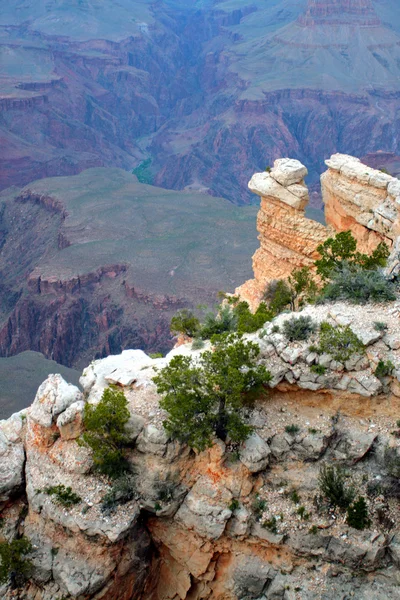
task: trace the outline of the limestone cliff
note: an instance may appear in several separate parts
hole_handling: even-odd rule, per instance
[[[254,308],[261,300],[267,283],[272,280],[286,278],[294,268],[312,265],[317,256],[316,247],[328,237],[336,232],[351,230],[361,251],[370,252],[383,240],[392,250],[387,269],[390,274],[395,274],[399,271],[400,239],[400,181],[388,174],[365,165],[358,158],[336,153],[326,163],[328,169],[321,177],[321,186],[325,209],[326,227],[305,217],[304,209],[308,201],[308,191],[303,180],[308,170],[298,161],[290,159],[280,159],[275,161],[273,169],[269,172],[255,174],[249,183],[249,189],[262,197],[257,223],[259,233],[260,247],[253,256],[254,279],[247,282],[235,291],[244,299]]]
[[[273,328],[291,316],[283,313],[260,332],[246,336],[260,344],[260,361],[273,373],[268,396],[259,398],[247,414],[255,433],[235,452],[219,440],[206,452],[197,453],[169,438],[161,425],[164,417],[152,378],[156,369],[164,366],[177,354],[199,356],[189,343],[179,347],[164,358],[152,359],[138,349],[93,362],[82,374],[83,393],[57,375],[51,375],[40,387],[32,407],[0,423],[0,494],[2,522],[1,536],[9,540],[23,534],[33,542],[31,557],[34,567],[30,581],[21,589],[0,588],[1,597],[10,600],[100,600],[269,600],[335,600],[355,592],[360,599],[388,600],[398,598],[400,549],[398,481],[389,467],[388,456],[400,461],[399,434],[393,435],[400,408],[400,337],[398,329],[400,304],[397,300],[384,309],[388,330],[377,332],[371,323],[383,318],[381,307],[336,304],[303,309],[318,322],[327,320],[334,325],[347,323],[366,345],[366,352],[342,364],[328,355],[317,356],[306,343],[289,342]],[[96,403],[109,383],[119,385],[127,396],[131,415],[128,428],[132,449],[128,452],[133,474],[132,499],[111,512],[102,510],[102,498],[110,489],[110,481],[93,473],[90,452],[76,443],[82,429],[82,412],[86,402]],[[363,532],[349,527],[342,516],[325,510],[318,499],[318,473],[321,464],[334,462],[346,465],[359,494],[366,496],[372,525]],[[45,491],[49,485],[69,485],[81,500],[69,509],[58,504]],[[373,374],[379,359],[391,360],[396,367],[393,376],[380,380]],[[325,375],[318,374],[311,367],[317,363],[326,367]]]

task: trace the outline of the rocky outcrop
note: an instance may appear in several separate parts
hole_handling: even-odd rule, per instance
[[[329,160],[325,161],[328,169],[321,177],[321,185],[324,204],[326,221],[337,231],[351,230],[353,234],[358,240],[360,249],[365,252],[369,252],[375,248],[380,241],[384,241],[392,250],[392,255],[389,261],[388,271],[394,275],[399,269],[399,255],[398,240],[400,233],[400,180],[384,172],[372,168],[364,164],[358,159],[351,156],[340,154],[334,154]]]
[[[321,187],[325,209],[326,227],[305,217],[304,209],[308,201],[308,192],[303,180],[308,170],[296,160],[282,159],[275,161],[273,169],[269,172],[255,174],[249,182],[249,189],[261,197],[261,204],[257,220],[257,228],[259,232],[260,247],[253,256],[253,278],[235,291],[255,309],[261,301],[268,282],[275,279],[286,279],[295,268],[306,266],[311,267],[318,256],[316,247],[334,233],[351,230],[358,243],[358,250],[369,253],[383,240],[391,250],[386,271],[392,277],[400,273],[400,181],[391,175],[363,164],[358,158],[336,153],[326,163],[328,170],[321,175]]]
[[[260,344],[260,362],[273,374],[268,397],[257,398],[246,414],[255,431],[237,450],[217,439],[211,448],[199,453],[169,438],[162,425],[164,416],[152,377],[176,355],[198,356],[189,343],[174,349],[164,358],[152,359],[139,349],[93,362],[84,371],[81,379],[83,393],[54,374],[41,385],[31,408],[0,423],[0,450],[9,462],[0,471],[2,526],[0,536],[9,540],[23,534],[33,542],[30,558],[33,568],[29,582],[21,589],[0,588],[4,600],[52,600],[59,598],[82,600],[247,600],[266,599],[321,600],[321,588],[327,600],[357,592],[360,598],[396,599],[399,561],[398,491],[388,459],[400,461],[399,436],[392,434],[400,405],[400,340],[397,329],[400,305],[392,302],[385,310],[388,331],[379,333],[366,324],[382,318],[382,310],[369,306],[356,308],[340,304],[305,309],[316,321],[327,320],[333,324],[348,324],[366,343],[366,354],[340,364],[331,357],[311,352],[306,344],[291,343],[275,330],[291,315],[281,315],[260,332],[246,336]],[[104,389],[111,384],[119,386],[128,398],[130,418],[127,428],[131,443],[127,456],[131,466],[131,499],[105,511],[102,501],[112,482],[95,474],[90,451],[76,442],[82,431],[82,415],[86,403],[97,403]],[[341,513],[328,511],[318,499],[318,475],[321,464],[345,464],[357,493],[366,497],[372,525],[363,532],[350,528]],[[48,486],[68,486],[80,498],[76,504],[65,508],[48,491]],[[391,360],[397,371],[383,382],[374,376],[374,367],[378,359]],[[326,366],[325,375],[319,375],[310,368],[314,363]]]
[[[250,280],[235,291],[248,302],[252,309],[261,302],[268,281],[287,278],[294,269],[312,265],[317,256],[316,247],[327,238],[332,230],[306,217],[304,211],[309,199],[308,190],[304,182],[307,170],[299,161],[291,159],[278,159],[270,172],[256,173],[249,182],[249,189],[261,197],[261,204],[257,219],[257,228],[259,232],[260,247],[253,256],[253,264],[254,280]]]

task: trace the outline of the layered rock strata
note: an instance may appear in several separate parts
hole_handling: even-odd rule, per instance
[[[249,189],[261,197],[261,204],[257,219],[257,229],[259,233],[260,247],[253,256],[253,265],[254,279],[247,282],[235,291],[254,309],[261,301],[268,282],[275,279],[286,279],[294,269],[306,266],[311,267],[317,256],[316,247],[328,237],[333,230],[305,217],[305,208],[309,199],[308,190],[304,180],[308,172],[305,166],[293,159],[277,159],[270,172],[256,173],[249,182]]]
[[[399,301],[385,307],[386,332],[377,332],[371,324],[382,317],[382,309],[369,306],[356,308],[342,304],[304,309],[316,321],[328,320],[332,325],[347,323],[366,345],[366,352],[342,364],[331,356],[314,354],[305,343],[289,342],[272,330],[291,315],[282,315],[260,332],[246,336],[260,343],[260,360],[273,374],[269,396],[259,398],[246,414],[255,431],[235,453],[220,440],[203,453],[195,453],[168,437],[161,423],[165,417],[152,378],[156,371],[178,354],[196,357],[200,354],[187,343],[163,358],[153,360],[140,350],[131,350],[92,363],[81,376],[83,393],[57,375],[51,375],[40,387],[32,407],[0,423],[1,460],[0,485],[3,524],[0,535],[9,541],[23,534],[33,542],[31,580],[19,591],[2,586],[0,593],[7,600],[103,599],[114,600],[273,600],[333,600],[356,592],[360,598],[395,599],[398,593],[400,560],[399,489],[388,459],[400,460],[399,437],[392,434],[400,406],[400,338],[397,325],[400,314]],[[86,402],[97,403],[105,387],[112,383],[122,387],[129,402],[130,418],[128,425],[131,447],[128,457],[133,472],[132,499],[109,512],[102,510],[102,498],[110,490],[111,482],[93,472],[90,452],[76,442],[82,431],[82,413]],[[348,527],[341,513],[332,514],[316,501],[320,464],[345,464],[358,493],[366,497],[371,524],[364,532]],[[69,485],[81,500],[70,508],[63,507],[46,493],[47,486]],[[394,375],[380,381],[373,373],[379,359],[393,361]],[[312,368],[316,363],[326,367],[325,375],[318,375]]]
[[[269,280],[287,278],[295,267],[312,266],[318,254],[315,248],[328,237],[338,232],[351,230],[358,243],[358,250],[369,253],[382,241],[386,243],[391,251],[386,272],[391,276],[398,275],[400,267],[400,180],[386,173],[363,164],[358,158],[342,154],[335,154],[325,161],[328,169],[321,177],[321,187],[325,209],[326,227],[305,217],[304,209],[308,201],[308,192],[303,179],[307,174],[307,169],[298,161],[290,159],[278,159],[270,173],[256,173],[249,182],[249,189],[261,197],[261,204],[257,220],[257,228],[259,232],[260,247],[253,256],[253,267],[254,277],[235,291],[254,308],[260,303]]]

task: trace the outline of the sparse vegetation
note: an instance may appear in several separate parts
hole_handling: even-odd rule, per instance
[[[198,332],[200,328],[200,323],[199,319],[195,316],[193,312],[186,309],[180,310],[172,317],[170,327],[171,333],[176,334],[183,334],[189,337],[195,337]]]
[[[151,353],[150,352],[149,357],[153,359],[163,358],[163,354],[161,353]]]
[[[25,536],[10,542],[6,541],[0,542],[0,584],[10,583],[14,587],[20,587],[29,575],[32,569],[32,562],[25,557],[32,551],[32,544]]]
[[[257,495],[254,500],[252,504],[252,510],[255,517],[257,521],[259,521],[263,513],[267,508],[267,503],[266,501],[262,499]]]
[[[54,486],[51,486],[44,488],[43,492],[51,497],[56,503],[60,504],[65,507],[69,508],[81,502],[81,497],[74,492],[71,487],[67,487],[62,484]]]
[[[295,435],[300,432],[300,428],[299,426],[295,424],[290,424],[292,425],[287,425],[285,428],[285,432],[291,435]]]
[[[306,521],[310,519],[310,513],[307,512],[305,507],[302,505],[297,509],[297,513],[300,517],[302,520]]]
[[[389,376],[391,376],[395,367],[393,363],[389,360],[385,361],[381,360],[380,359],[375,370],[374,374],[377,378],[381,380]]]
[[[244,342],[239,334],[227,334],[211,339],[214,346],[213,351],[205,351],[195,364],[190,356],[176,356],[170,362],[154,379],[159,393],[163,395],[160,405],[169,413],[164,425],[167,431],[175,438],[187,443],[200,451],[211,445],[214,435],[225,441],[228,436],[233,443],[245,440],[253,429],[245,423],[243,415],[243,402],[246,394],[259,388],[270,380],[271,374],[264,367],[255,363],[260,348],[252,342]]]
[[[310,367],[310,371],[314,373],[319,375],[323,375],[326,373],[327,369],[324,365],[316,364],[315,364]]]
[[[271,519],[267,520],[262,523],[262,527],[267,529],[272,532],[270,533],[276,534],[278,533],[277,524],[277,520],[275,516],[272,516]]]
[[[280,328],[279,325],[274,325],[272,328],[271,332],[274,334],[274,333],[278,333],[280,332]]]
[[[198,350],[202,349],[205,345],[205,341],[200,338],[197,337],[193,339],[192,346],[192,350]]]
[[[366,270],[375,270],[386,265],[387,259],[389,255],[389,250],[386,244],[381,242],[371,255],[363,254],[357,251],[357,242],[350,231],[339,232],[334,238],[329,238],[322,244],[316,248],[321,258],[314,262],[317,268],[317,272],[323,279],[330,279],[334,272],[341,271],[344,265],[350,268],[355,267],[360,267]]]
[[[347,508],[347,523],[352,527],[358,530],[363,530],[369,527],[371,523],[369,517],[367,504],[365,498],[360,496],[356,501]]]
[[[115,511],[118,506],[125,504],[135,498],[136,494],[136,484],[134,476],[131,474],[123,474],[115,481],[111,489],[103,497],[101,501],[101,509],[104,513],[111,514]]]
[[[316,325],[309,316],[301,316],[299,317],[293,317],[285,321],[283,325],[283,332],[286,337],[291,341],[304,341],[308,339],[312,333],[316,332]]]
[[[367,270],[359,266],[351,266],[344,264],[341,268],[331,273],[331,280],[325,287],[320,297],[321,300],[346,300],[356,304],[365,304],[369,302],[384,302],[391,301],[396,299],[395,288],[394,284],[385,277],[381,271],[377,270]]]
[[[319,350],[323,353],[331,354],[336,361],[344,363],[352,356],[357,353],[361,354],[365,352],[365,349],[363,344],[349,326],[331,325],[327,322],[323,322],[320,326]]]
[[[320,490],[323,496],[329,501],[332,506],[342,509],[347,509],[354,499],[354,490],[352,486],[348,486],[346,482],[346,475],[342,468],[335,466],[331,466],[323,464],[320,469],[318,481]]]
[[[113,478],[117,478],[130,469],[124,455],[124,450],[129,443],[129,438],[125,430],[130,415],[126,398],[123,391],[113,386],[104,390],[101,400],[96,406],[86,402],[83,419],[85,430],[79,442],[92,450],[95,468],[100,472]]]
[[[374,322],[373,325],[375,330],[381,332],[386,332],[388,328],[388,327],[387,323],[383,322]]]
[[[234,498],[231,502],[228,508],[233,512],[238,509],[239,509],[240,505],[238,499]]]

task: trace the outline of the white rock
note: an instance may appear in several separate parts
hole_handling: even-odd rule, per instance
[[[54,418],[64,411],[72,404],[83,399],[82,393],[76,386],[69,384],[59,375],[49,375],[47,379],[41,384],[37,392],[36,396],[29,413],[29,418],[44,427],[51,427]]]
[[[284,203],[298,210],[303,210],[307,203],[307,200],[294,195],[287,189],[281,185],[267,173],[255,173],[253,176],[248,185],[250,190],[260,196],[265,197],[271,197]]]
[[[392,182],[393,177],[388,174],[382,172],[377,170],[374,170],[374,171],[370,176],[369,184],[381,189],[387,189],[388,185]]]
[[[388,193],[395,198],[399,196],[400,196],[400,180],[396,178],[392,178],[391,182],[388,185]]]
[[[299,183],[308,175],[308,170],[301,162],[295,159],[286,158],[283,158],[275,160],[273,169],[271,171],[271,176],[284,187]]]
[[[240,460],[252,473],[256,473],[265,469],[269,463],[269,458],[271,451],[268,445],[257,433],[253,433],[243,444],[240,453]]]
[[[343,165],[350,162],[360,162],[360,160],[355,157],[346,154],[336,153],[329,158],[331,159],[325,160],[325,164],[331,169],[338,171],[340,171]]]

